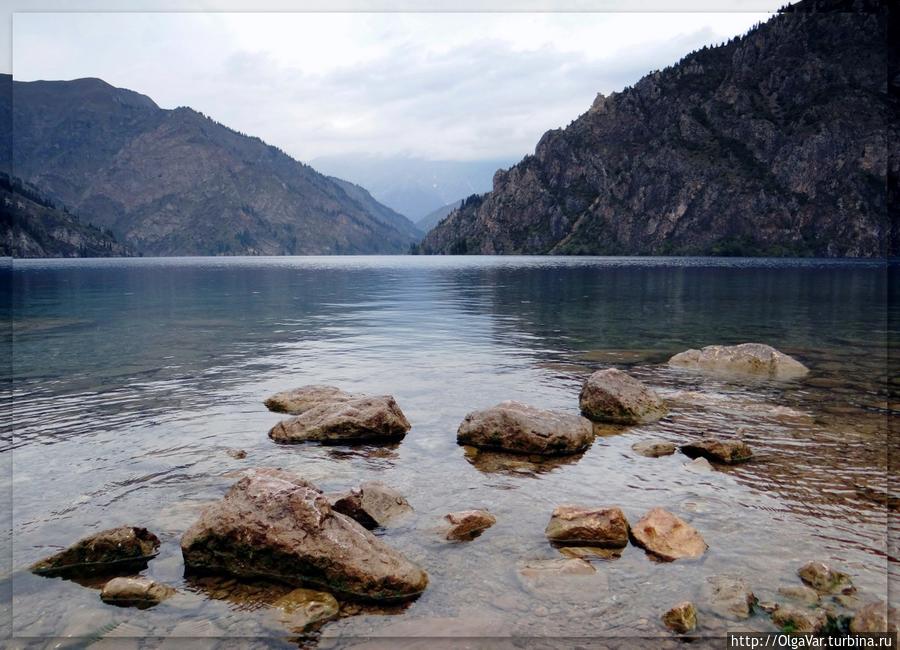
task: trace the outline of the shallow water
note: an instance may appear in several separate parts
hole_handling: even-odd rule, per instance
[[[293,470],[331,492],[380,478],[408,496],[417,516],[382,536],[428,569],[429,590],[407,607],[368,612],[347,604],[344,618],[323,627],[321,645],[342,648],[361,636],[667,636],[658,615],[679,600],[701,597],[705,577],[722,573],[744,576],[761,599],[771,598],[779,585],[799,584],[794,571],[808,559],[822,559],[848,570],[864,597],[885,599],[889,574],[898,575],[887,537],[888,515],[898,496],[887,482],[887,345],[889,284],[883,264],[810,261],[578,258],[512,258],[332,257],[17,261],[7,275],[14,326],[12,430],[0,455],[12,467],[12,571],[3,586],[12,589],[12,633],[17,637],[107,639],[120,648],[124,637],[209,637],[280,638],[290,636],[267,605],[283,588],[184,578],[178,539],[207,502],[220,498],[246,467],[277,466]],[[510,398],[575,413],[580,383],[592,370],[620,366],[657,388],[670,403],[671,416],[651,426],[603,429],[585,454],[546,463],[465,449],[456,445],[455,430],[466,412]],[[711,548],[700,561],[660,564],[630,545],[618,559],[595,560],[595,576],[538,588],[520,580],[515,567],[520,560],[563,557],[542,534],[552,508],[561,503],[620,506],[632,522],[653,506],[663,506],[696,526]],[[265,434],[280,418],[261,405],[272,392],[308,383],[331,383],[350,391],[393,394],[414,426],[401,444],[375,446],[276,446]],[[120,524],[144,525],[160,536],[164,545],[145,573],[179,588],[179,596],[143,612],[103,605],[95,588],[30,575],[22,568],[87,534]],[[664,360],[689,346],[762,341],[798,357],[813,370],[806,379],[787,383],[727,381],[669,369]],[[704,433],[734,435],[739,430],[758,454],[755,462],[709,473],[688,472],[682,454],[650,460],[632,453],[631,444],[654,437],[680,443]],[[491,509],[499,522],[477,540],[460,544],[443,543],[433,530],[445,512],[478,507]],[[701,636],[738,628],[773,629],[762,616],[729,624],[701,614]],[[227,455],[236,447],[248,451],[241,461]]]

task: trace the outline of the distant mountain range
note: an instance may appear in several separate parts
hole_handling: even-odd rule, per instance
[[[406,252],[421,235],[410,221],[374,200],[364,189],[321,174],[257,138],[238,133],[189,108],[161,109],[148,97],[126,89],[116,88],[101,80],[89,78],[70,81],[12,82],[14,97],[11,120],[7,101],[0,110],[0,127],[13,125],[13,172],[49,198],[105,229],[141,254],[158,255],[390,253]],[[11,84],[7,74],[0,83]]]
[[[420,158],[401,156],[382,156],[367,154],[349,154],[315,158],[309,162],[315,168],[324,173],[346,179],[364,187],[370,191],[375,199],[417,223],[430,213],[446,205],[464,198],[474,193],[482,193],[491,189],[494,173],[499,169],[504,169],[515,163],[516,159],[503,159],[472,161],[425,160]]]
[[[429,213],[417,221],[416,225],[421,232],[426,233],[435,227],[438,223],[452,212],[461,206],[463,200],[461,199],[444,205]]]
[[[696,51],[669,68],[648,74],[634,86],[606,97],[599,94],[590,109],[565,128],[546,132],[530,157],[494,177],[493,190],[464,204],[427,235],[420,248],[425,253],[530,254],[751,255],[882,256],[888,251],[891,226],[888,210],[897,211],[898,83],[896,60],[888,61],[887,4],[874,0],[802,0],[746,34],[720,46]]]

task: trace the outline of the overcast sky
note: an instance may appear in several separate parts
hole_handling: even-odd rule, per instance
[[[770,17],[768,13],[474,13],[240,13],[17,13],[13,23],[13,75],[20,80],[96,77],[148,95],[164,108],[188,105],[239,131],[258,136],[303,161],[325,155],[357,152],[461,160],[518,157],[531,152],[544,130],[566,125],[589,107],[597,92],[608,94],[633,83],[650,70],[662,68],[704,44],[716,44]],[[770,3],[773,11],[783,0]]]

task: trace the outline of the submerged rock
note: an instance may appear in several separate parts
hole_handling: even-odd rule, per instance
[[[105,584],[101,591],[100,597],[105,602],[121,606],[135,606],[142,609],[156,605],[175,594],[176,590],[170,586],[158,583],[149,578],[143,577],[116,577]]]
[[[624,424],[635,424],[652,422],[666,416],[667,410],[664,402],[654,391],[638,380],[620,370],[611,368],[594,372],[583,385],[579,399],[581,411],[586,417],[596,421]]]
[[[266,399],[264,403],[267,408],[274,412],[298,415],[316,406],[323,404],[330,404],[347,400],[357,396],[346,392],[334,386],[324,385],[307,385],[298,388],[277,393]]]
[[[752,612],[752,608],[757,599],[741,578],[729,576],[712,576],[706,579],[706,597],[710,610],[719,616],[732,620],[743,620],[749,618]]]
[[[691,526],[673,514],[661,508],[654,508],[632,527],[631,532],[632,539],[636,544],[658,558],[667,561],[672,561],[685,558],[696,558],[702,556],[708,547],[700,534]]]
[[[773,623],[784,631],[791,633],[808,633],[817,634],[824,630],[828,622],[827,615],[823,610],[803,608],[792,606],[779,606],[771,615]]]
[[[695,605],[689,601],[685,601],[676,605],[662,615],[662,622],[670,629],[679,634],[685,634],[695,629],[697,624],[697,617]]]
[[[713,438],[706,438],[683,445],[679,448],[684,454],[692,458],[703,457],[712,461],[728,464],[734,464],[746,461],[752,458],[752,451],[747,444],[739,440],[725,440]]]
[[[410,428],[410,424],[392,396],[357,396],[339,401],[325,402],[306,409],[301,414],[279,423],[269,431],[269,437],[278,443],[295,443],[313,441],[336,443],[350,441],[375,440],[401,440]]]
[[[787,586],[778,588],[778,594],[788,599],[807,605],[811,605],[818,604],[820,600],[819,594],[812,588],[805,586]]]
[[[850,633],[855,634],[863,634],[892,633],[896,640],[898,631],[897,622],[897,610],[886,606],[884,602],[874,601],[863,605],[855,614],[850,624]]]
[[[620,508],[590,508],[573,505],[561,505],[555,508],[545,531],[547,538],[556,543],[586,546],[594,545],[604,547],[620,548],[628,545],[629,531],[629,524]]]
[[[446,514],[444,518],[448,525],[444,532],[446,540],[465,541],[473,539],[496,523],[496,517],[485,510],[469,510]]]
[[[281,597],[271,605],[280,612],[281,622],[292,631],[296,633],[302,633],[317,624],[326,622],[337,617],[340,607],[336,599],[329,593],[302,588],[298,588]]]
[[[149,559],[157,555],[161,541],[146,528],[123,526],[102,531],[82,539],[66,549],[34,564],[29,568],[32,572],[42,575],[62,575],[70,572],[84,575],[105,574],[116,571],[126,571],[144,567]]]
[[[683,463],[683,467],[689,471],[696,473],[705,473],[714,471],[714,469],[707,459],[702,457],[699,457],[687,463]]]
[[[641,455],[647,457],[659,457],[674,454],[676,447],[674,443],[663,441],[644,441],[632,444],[632,450]]]
[[[226,453],[231,457],[235,459],[242,459],[246,458],[247,454],[246,450],[240,449],[229,449]]]
[[[368,529],[391,526],[411,513],[413,509],[405,498],[399,492],[379,481],[366,481],[361,484],[359,488],[351,490],[347,493],[338,496],[332,500],[332,507],[335,511],[346,515],[354,519]]]
[[[549,577],[552,578],[568,576],[576,576],[593,575],[597,571],[590,563],[583,559],[577,558],[567,558],[563,559],[531,560],[518,563],[518,571],[521,576],[530,580],[541,580]]]
[[[206,572],[225,572],[240,577],[258,577],[274,579],[297,586],[314,585],[353,597],[374,600],[393,600],[414,597],[425,589],[428,579],[424,571],[350,518],[332,510],[327,500],[315,486],[286,472],[275,469],[260,469],[238,481],[221,500],[209,507],[181,539],[181,546],[187,570]]]
[[[823,563],[814,561],[806,564],[798,570],[798,575],[804,583],[821,594],[848,593],[855,591],[850,578],[847,574],[830,568]]]
[[[571,454],[586,449],[594,439],[590,422],[579,416],[540,409],[514,401],[507,401],[490,408],[469,413],[459,427],[457,438],[459,444],[523,454],[552,455]]]
[[[700,350],[691,349],[673,356],[668,363],[672,366],[719,374],[740,375],[778,379],[790,379],[802,377],[808,373],[808,369],[798,361],[765,344],[753,343],[746,343],[732,346],[713,345],[704,347]]]

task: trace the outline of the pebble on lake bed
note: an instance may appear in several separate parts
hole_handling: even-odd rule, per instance
[[[682,445],[680,449],[684,454],[692,458],[702,457],[712,461],[727,464],[735,464],[752,459],[752,451],[747,444],[739,440],[725,440],[713,438],[705,438],[700,440]]]
[[[32,572],[42,575],[63,575],[71,572],[86,575],[101,575],[116,571],[127,571],[146,566],[147,561],[158,553],[160,545],[159,538],[145,528],[139,527],[124,526],[102,531],[82,539],[66,549],[34,564],[29,568]]]
[[[159,604],[176,593],[175,589],[167,585],[162,584],[145,577],[116,577],[107,582],[102,589],[100,596],[104,602],[120,606],[134,606],[142,609]]]
[[[687,558],[697,558],[703,555],[708,547],[699,532],[691,526],[673,514],[661,508],[654,508],[632,527],[631,536],[634,543],[661,560],[670,561]]]
[[[753,606],[757,600],[752,592],[741,578],[730,576],[718,575],[707,578],[705,589],[707,603],[710,610],[718,616],[731,620],[743,620],[750,617]]]
[[[670,629],[679,634],[685,634],[695,629],[697,624],[697,616],[696,609],[693,603],[689,601],[685,601],[676,605],[662,615],[662,622]]]
[[[674,454],[677,446],[673,443],[665,441],[642,441],[632,445],[632,450],[641,455],[646,457],[650,457],[654,458]]]
[[[555,543],[588,546],[594,545],[604,547],[620,548],[627,546],[629,537],[629,524],[623,512],[618,507],[608,507],[592,508],[574,505],[560,505],[555,508],[544,532],[549,540]]]
[[[477,537],[496,523],[496,517],[485,510],[468,510],[446,514],[444,518],[448,525],[444,531],[445,539],[453,541],[468,541]]]
[[[667,415],[667,408],[664,401],[649,387],[621,370],[610,368],[594,372],[585,382],[580,393],[579,402],[582,414],[594,421],[622,424],[637,424],[654,422]]]

